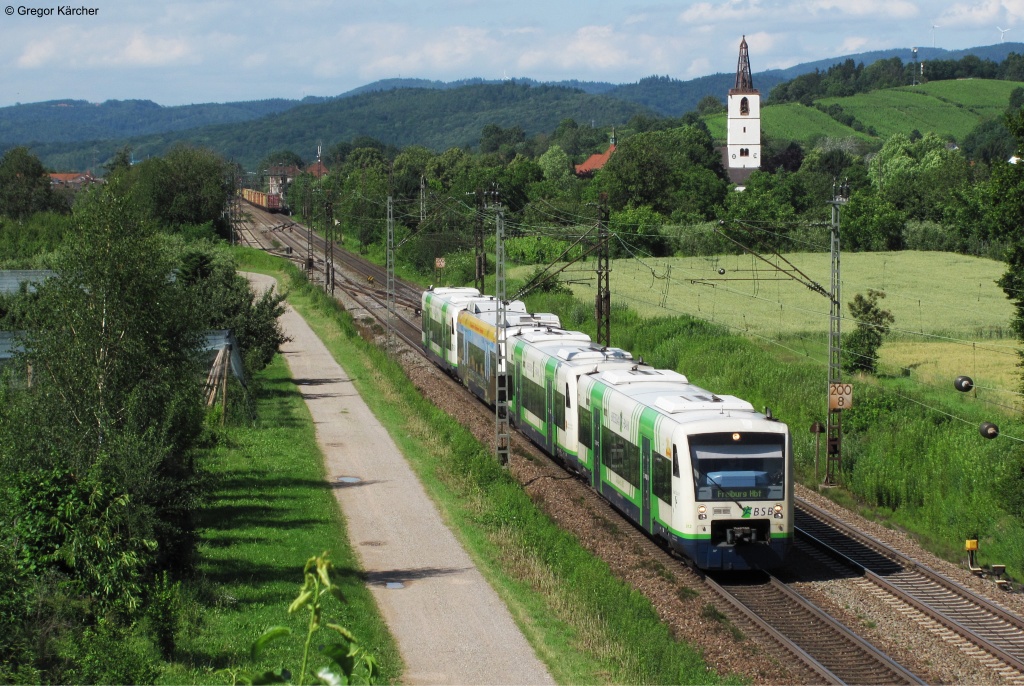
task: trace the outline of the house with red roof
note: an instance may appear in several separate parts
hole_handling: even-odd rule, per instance
[[[585,178],[593,177],[594,173],[604,167],[616,149],[616,137],[613,129],[609,146],[605,152],[592,155],[582,163],[575,166],[575,172],[578,177]]]
[[[328,174],[328,169],[319,158],[316,162],[308,166],[305,171],[318,179]]]
[[[56,188],[66,188],[74,190],[78,190],[84,186],[94,183],[98,181],[88,170],[84,172],[56,173],[50,173],[51,185]]]

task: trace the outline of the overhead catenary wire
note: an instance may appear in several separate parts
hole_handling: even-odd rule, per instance
[[[525,238],[550,238],[569,242],[578,241],[588,233],[590,227],[585,226],[595,219],[592,214],[568,211],[544,200],[531,204],[534,214],[552,220],[556,225],[536,224],[508,219],[506,223],[509,233]],[[644,259],[652,259],[633,243],[630,235],[612,230],[611,234],[623,251],[647,270],[652,279],[666,280],[666,288],[692,284],[698,276],[685,267],[672,273],[647,263]],[[1002,355],[1017,355],[1016,348],[992,343],[984,344],[955,336],[898,327],[890,327],[890,331],[905,335],[971,347],[976,350]],[[821,244],[791,236],[774,229],[812,226],[806,222],[769,223],[743,222],[745,228],[767,237],[809,247],[816,252],[822,248]],[[780,296],[773,299],[757,293],[752,294],[720,284],[715,284],[715,292],[721,290],[731,295],[780,306],[780,319],[783,311],[800,312],[816,317],[826,317],[826,312],[785,302]],[[793,353],[815,359],[805,348],[810,339],[797,336],[804,344],[804,351],[785,345],[771,336],[755,330],[747,323],[742,327],[735,326],[721,320],[717,314],[713,314],[714,323],[770,342]],[[456,196],[431,196],[432,212],[438,206],[460,213],[465,221],[472,221],[480,211]],[[420,234],[422,239],[431,243],[438,243],[458,234],[456,230],[450,234]],[[710,232],[715,230],[712,224],[704,222],[684,226],[684,230]],[[383,226],[384,218],[370,218],[347,215],[349,220]],[[908,296],[892,289],[878,288],[892,297],[903,299],[925,300],[916,296]],[[419,213],[398,211],[396,217],[419,220]],[[377,207],[384,204],[357,192],[357,198]],[[757,283],[770,278],[751,269],[751,280]],[[1006,408],[1006,405],[979,398],[979,402],[983,402]],[[912,380],[925,386],[932,386],[913,375]],[[990,389],[995,392],[1021,395],[1004,389]],[[650,307],[661,307],[660,303],[642,303]],[[455,245],[466,245],[465,241],[456,241]],[[700,308],[700,296],[698,292],[698,311]],[[694,314],[678,311],[679,314]],[[852,321],[848,316],[843,321]]]

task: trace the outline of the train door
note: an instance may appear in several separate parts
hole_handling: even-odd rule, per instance
[[[592,487],[600,493],[602,458],[602,417],[601,402],[592,402],[591,413],[592,411],[592,423],[591,421],[593,443],[592,458],[593,467],[592,474]]]
[[[649,531],[651,522],[651,463],[652,459],[651,450],[651,439],[643,435],[641,439],[642,502],[641,513],[641,525],[643,529]]]
[[[521,416],[521,407],[522,401],[521,388],[522,380],[521,382],[523,356],[521,350],[514,349],[510,361],[512,365],[511,374],[511,393],[512,393],[510,414],[512,426],[516,426]]]
[[[555,397],[554,388],[554,382],[551,376],[550,370],[545,370],[545,428],[543,434],[545,438],[546,445],[548,452],[554,455],[556,431],[554,417],[554,401]]]

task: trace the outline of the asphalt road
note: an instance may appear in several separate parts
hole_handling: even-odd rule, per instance
[[[348,376],[305,322],[290,306],[280,320],[290,341],[283,346],[283,354],[312,415],[325,464],[325,471],[347,521],[351,543],[361,560],[371,590],[397,642],[406,666],[402,682],[410,684],[554,684],[552,679],[493,589],[489,586],[442,519],[403,456],[356,391]],[[251,273],[248,277],[259,293],[274,285],[273,278]]]

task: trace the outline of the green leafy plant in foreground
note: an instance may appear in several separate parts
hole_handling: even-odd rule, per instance
[[[297,597],[288,608],[289,614],[305,610],[309,612],[308,630],[303,647],[302,660],[296,683],[300,686],[306,683],[307,676],[312,676],[315,683],[335,685],[340,684],[372,684],[374,680],[377,664],[373,656],[359,645],[354,636],[345,628],[336,624],[322,623],[323,600],[326,595],[334,596],[341,603],[347,602],[339,587],[331,583],[330,573],[333,568],[325,553],[309,558],[304,567],[304,582]],[[258,684],[291,683],[292,673],[282,665],[278,670],[259,673],[232,673],[233,683]],[[310,666],[311,652],[314,637],[323,627],[337,634],[338,640],[320,646],[319,650],[330,662],[313,673]],[[274,626],[265,631],[251,646],[250,653],[254,660],[268,644],[278,639],[291,635],[291,629],[284,626]]]

